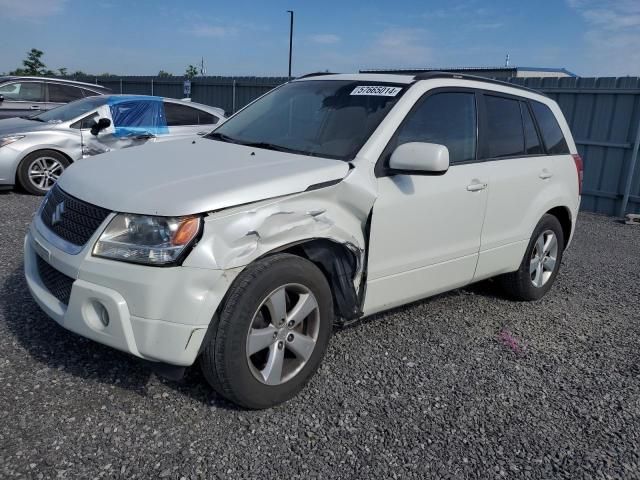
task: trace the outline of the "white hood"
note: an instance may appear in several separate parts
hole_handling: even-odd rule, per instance
[[[343,179],[350,169],[347,162],[267,150],[202,138],[154,144],[112,152],[78,161],[66,170],[57,183],[69,194],[92,204],[118,212],[174,216],[200,213],[304,191],[310,186]]]

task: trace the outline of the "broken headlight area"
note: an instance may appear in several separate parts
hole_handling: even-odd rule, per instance
[[[171,265],[179,262],[199,235],[202,227],[201,217],[197,216],[177,217],[164,217],[129,214],[118,214],[113,218],[96,243],[93,250],[93,256],[128,262],[152,265]]]

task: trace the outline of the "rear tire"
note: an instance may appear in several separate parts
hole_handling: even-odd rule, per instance
[[[525,254],[518,270],[498,277],[499,282],[505,292],[515,299],[526,301],[531,301],[540,299],[550,290],[557,276],[562,258],[565,242],[562,226],[556,217],[546,213],[535,228]]]
[[[31,153],[24,157],[20,163],[17,170],[17,179],[20,186],[29,193],[36,195],[45,195],[53,186],[58,178],[69,165],[70,161],[62,153],[52,150],[40,150]]]
[[[323,273],[311,261],[289,254],[276,254],[264,258],[247,267],[234,282],[229,291],[226,300],[207,342],[200,360],[204,375],[215,390],[230,401],[251,409],[268,408],[291,399],[302,389],[318,368],[323,357],[332,332],[333,316],[333,301],[330,287]]]

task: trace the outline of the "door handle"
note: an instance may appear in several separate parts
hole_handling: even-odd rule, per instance
[[[466,187],[467,191],[474,192],[484,190],[489,185],[486,183],[476,182],[470,184]]]
[[[554,175],[551,172],[546,169],[545,169],[539,174],[539,178],[545,180],[550,178]]]
[[[32,110],[40,110],[40,106],[38,105],[33,105],[29,108]]]

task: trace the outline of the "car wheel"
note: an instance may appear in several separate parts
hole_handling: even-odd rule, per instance
[[[19,165],[17,174],[18,182],[23,189],[32,194],[37,195],[45,195],[52,187],[63,172],[70,164],[69,160],[61,153],[51,150],[42,150],[33,152],[25,157]]]
[[[247,267],[234,282],[228,293],[227,298],[205,346],[201,360],[201,366],[206,378],[216,391],[228,399],[244,407],[256,409],[267,408],[289,400],[301,390],[318,368],[328,344],[333,325],[333,300],[328,282],[321,270],[308,260],[289,254],[276,254],[262,259]]]
[[[563,231],[559,221],[555,216],[545,214],[536,227],[530,241],[521,264],[518,270],[500,277],[500,281],[505,291],[516,299],[528,301],[539,299],[547,293],[553,284],[558,273],[564,249],[564,240]]]

